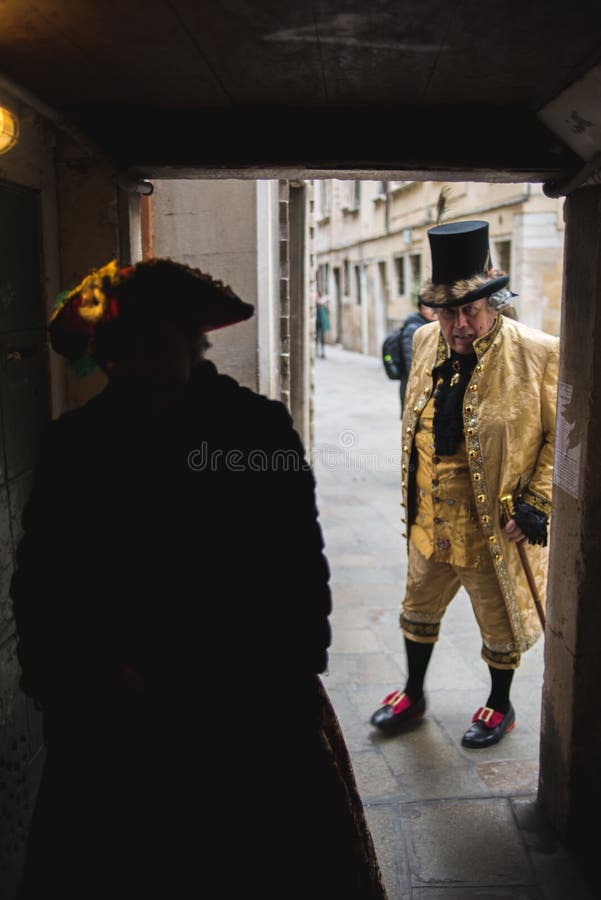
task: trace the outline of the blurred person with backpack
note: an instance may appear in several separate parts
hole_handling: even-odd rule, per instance
[[[436,320],[437,316],[435,311],[426,306],[418,299],[417,310],[409,314],[400,326],[392,331],[384,341],[382,351],[384,365],[389,378],[400,381],[400,413],[402,418],[405,393],[412,360],[412,354],[413,336],[417,329],[429,322]]]

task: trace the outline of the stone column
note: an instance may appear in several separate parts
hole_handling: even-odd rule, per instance
[[[307,248],[306,232],[307,228],[307,187],[302,183],[292,183],[289,189],[289,245],[290,267],[290,410],[296,427],[306,448],[310,447],[309,395],[311,390],[311,329],[309,296]]]
[[[601,633],[601,568],[599,564],[599,542],[601,495],[599,460],[601,444],[601,355],[596,337],[601,337],[601,187],[580,188],[565,201],[566,230],[561,333],[557,443],[555,465],[551,553],[542,710],[539,801],[566,844],[592,869],[597,856],[597,821],[601,800],[601,768],[598,760],[601,743],[601,653],[598,647]]]

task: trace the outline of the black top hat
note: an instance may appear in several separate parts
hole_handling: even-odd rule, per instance
[[[432,308],[460,306],[484,296],[488,296],[506,286],[510,279],[506,275],[490,278],[488,272],[491,267],[488,231],[488,221],[472,220],[436,226],[428,231],[432,260],[432,280],[423,286],[419,295],[422,303]]]

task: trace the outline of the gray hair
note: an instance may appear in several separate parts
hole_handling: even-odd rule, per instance
[[[519,296],[507,288],[502,288],[502,289],[492,294],[488,298],[489,305],[492,309],[501,310],[505,307],[513,305],[513,298]]]

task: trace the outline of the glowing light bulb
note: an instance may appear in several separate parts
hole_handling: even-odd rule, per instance
[[[4,107],[0,106],[0,155],[7,152],[15,146],[18,140],[18,119],[11,111]]]

